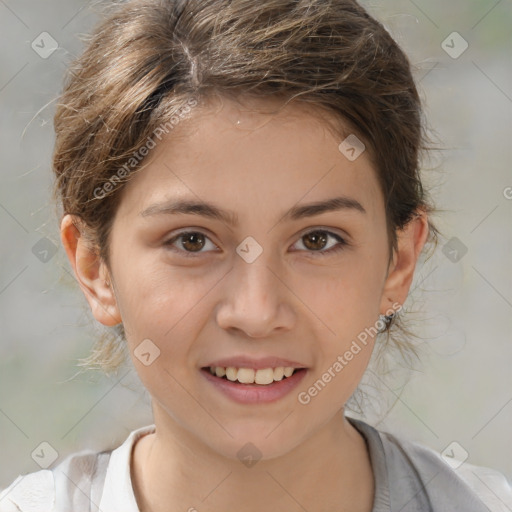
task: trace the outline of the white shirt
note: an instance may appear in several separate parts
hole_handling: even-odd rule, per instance
[[[465,463],[454,471],[436,451],[416,443],[398,439],[390,433],[380,432],[364,422],[346,417],[363,436],[367,444],[375,480],[375,497],[372,512],[443,512],[447,510],[461,512],[512,512],[512,486],[502,474],[494,470]],[[151,425],[133,431],[121,446],[113,450],[100,453],[85,451],[73,454],[51,470],[44,470],[18,477],[7,489],[0,493],[0,512],[139,512],[133,490],[130,473],[132,448],[139,438],[155,431],[155,426]]]

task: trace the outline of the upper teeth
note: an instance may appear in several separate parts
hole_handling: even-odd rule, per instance
[[[250,384],[254,383],[263,385],[270,384],[275,381],[279,381],[283,379],[283,377],[290,377],[296,368],[290,367],[283,367],[259,369],[227,367],[210,367],[210,372],[218,377],[225,377],[231,381],[238,381],[241,383]]]

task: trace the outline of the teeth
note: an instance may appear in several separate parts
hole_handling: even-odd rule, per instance
[[[279,381],[283,379],[284,375],[284,367],[277,367],[279,368],[275,368],[273,372],[274,373],[273,377],[275,381]]]
[[[290,367],[285,367],[284,370],[284,377],[290,377],[293,373],[294,369]]]
[[[261,369],[256,371],[254,381],[256,384],[265,385],[272,383],[274,380],[274,371],[271,367],[266,369]]]
[[[237,378],[240,383],[250,384],[255,382],[255,370],[246,368],[240,368],[237,374]]]
[[[226,376],[228,380],[233,381],[237,380],[237,374],[238,372],[236,368],[232,367],[228,367],[227,369],[226,367]]]
[[[283,367],[259,369],[227,367],[210,367],[210,373],[219,377],[225,377],[232,382],[237,381],[246,384],[254,384],[267,385],[272,383],[275,381],[280,381],[286,377],[290,377],[296,369],[292,367]]]

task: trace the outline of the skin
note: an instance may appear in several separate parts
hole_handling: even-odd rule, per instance
[[[126,185],[112,229],[110,270],[97,256],[74,225],[72,217],[64,216],[61,227],[62,242],[96,320],[109,327],[123,321],[131,354],[144,339],[149,339],[162,351],[149,367],[132,357],[137,372],[152,398],[156,433],[139,439],[134,449],[131,471],[136,498],[142,512],[196,509],[202,511],[239,510],[246,512],[266,510],[324,512],[338,510],[370,512],[373,501],[375,483],[364,439],[345,419],[343,406],[355,390],[367,366],[373,347],[373,338],[306,406],[297,401],[298,392],[306,390],[348,349],[359,333],[371,326],[396,303],[402,304],[407,297],[418,257],[428,236],[428,222],[423,211],[398,234],[398,248],[390,259],[383,196],[367,151],[351,163],[337,148],[341,140],[320,119],[294,103],[274,115],[267,114],[277,105],[270,101],[252,100],[262,113],[254,113],[231,100],[199,107],[152,151],[150,164]],[[205,380],[200,368],[218,358],[241,354],[257,357],[272,355],[297,361],[309,370],[299,387],[275,403],[247,405],[231,401]],[[207,201],[237,213],[239,224],[233,227],[220,220],[192,214],[160,214],[141,216],[140,212],[171,197]],[[297,205],[329,199],[341,195],[357,200],[366,210],[344,209],[297,220],[283,218],[284,212]],[[250,235],[264,250],[254,262],[248,263],[235,252],[238,245]],[[237,452],[250,441],[263,456],[251,469],[238,461]],[[331,235],[324,245],[304,235],[319,228],[340,236],[348,243],[337,252],[324,252],[339,244]],[[179,231],[201,232],[208,237],[196,244],[182,238],[166,245]]]

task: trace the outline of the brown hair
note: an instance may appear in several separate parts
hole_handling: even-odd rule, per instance
[[[364,142],[371,157],[384,195],[390,246],[396,247],[396,234],[422,209],[430,213],[433,209],[422,186],[419,171],[419,162],[426,140],[421,104],[407,58],[385,28],[354,0],[129,0],[106,5],[103,20],[94,30],[82,55],[70,64],[54,120],[56,140],[53,158],[56,197],[62,202],[63,214],[70,213],[80,219],[80,229],[96,248],[101,258],[109,265],[109,233],[125,182],[132,176],[126,166],[162,125],[171,127],[195,101],[218,95],[222,97],[280,98],[332,114]],[[89,361],[108,369],[116,366],[121,343],[102,340]],[[413,347],[403,338],[391,336],[395,346],[403,353]],[[139,172],[147,159],[139,159],[129,169]],[[435,241],[437,232],[430,220],[430,241]],[[398,323],[396,318],[387,324],[388,341],[391,326]],[[123,336],[122,325],[117,334]]]

